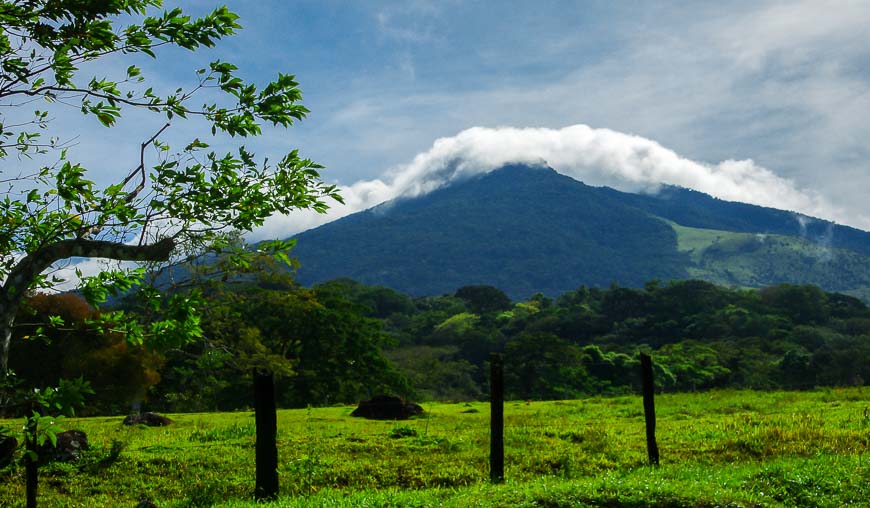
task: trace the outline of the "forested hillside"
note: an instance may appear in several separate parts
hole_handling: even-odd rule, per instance
[[[84,377],[96,391],[85,413],[126,413],[132,404],[167,411],[232,410],[250,406],[250,370],[266,366],[279,376],[279,404],[288,408],[355,402],[379,393],[395,393],[424,400],[467,400],[483,398],[487,392],[488,353],[504,353],[507,394],[512,399],[562,399],[594,394],[630,393],[639,389],[638,352],[652,354],[661,391],[699,390],[717,387],[806,389],[821,386],[863,385],[870,377],[870,309],[857,298],[823,291],[816,286],[778,285],[756,290],[729,289],[701,281],[649,282],[641,289],[613,286],[606,289],[581,287],[552,298],[539,294],[522,301],[513,301],[493,286],[465,286],[450,295],[414,298],[393,290],[342,279],[303,289],[279,277],[236,286],[219,285],[204,295],[203,338],[181,348],[145,349],[128,344],[119,333],[98,331],[89,326],[97,314],[75,295],[35,296],[22,311],[21,322],[39,323],[50,309],[64,317],[62,328],[21,326],[10,358],[21,379],[37,387],[54,385],[62,378]]]
[[[503,289],[511,298],[525,298],[539,291],[553,296],[582,284],[606,286],[615,281],[623,285],[639,286],[651,278],[669,279],[686,277],[687,256],[677,250],[676,234],[669,225],[640,210],[548,168],[508,166],[493,173],[443,188],[421,197],[396,200],[299,235],[293,253],[302,263],[296,277],[306,285],[344,276],[366,283],[386,286],[417,296],[442,294],[468,284],[490,284]]]
[[[305,286],[344,276],[364,283],[389,287],[416,296],[439,295],[471,283],[497,286],[514,299],[525,299],[538,292],[554,297],[583,285],[605,287],[613,283],[629,287],[642,287],[646,281],[694,278],[737,287],[760,287],[781,283],[817,285],[826,289],[870,299],[870,233],[786,211],[720,200],[699,192],[667,186],[655,194],[633,194],[602,187],[591,187],[546,167],[513,165],[455,183],[420,197],[398,199],[297,235],[299,242],[292,254],[302,262],[297,277]]]

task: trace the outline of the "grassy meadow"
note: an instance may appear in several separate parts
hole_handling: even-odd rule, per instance
[[[403,422],[377,422],[348,417],[352,406],[278,411],[281,497],[273,506],[410,506],[551,507],[574,506],[870,506],[870,387],[806,392],[719,391],[687,394],[665,394],[657,397],[657,436],[663,464],[657,468],[647,467],[642,400],[638,395],[548,402],[530,401],[505,403],[506,483],[495,487],[488,484],[488,403],[424,404],[427,416]],[[124,427],[120,417],[68,419],[63,426],[86,431],[92,447],[75,463],[52,463],[40,468],[40,507],[133,506],[145,498],[162,507],[256,507],[251,498],[254,480],[254,418],[251,412],[230,413],[169,415],[176,423],[164,428]],[[0,507],[24,506],[24,472],[20,466],[0,470]],[[0,421],[1,426],[17,425],[12,421]]]

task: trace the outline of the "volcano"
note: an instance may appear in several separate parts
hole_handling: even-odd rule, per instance
[[[696,278],[730,286],[755,287],[779,283],[816,284],[827,290],[850,293],[865,299],[870,295],[870,233],[792,212],[717,199],[696,191],[666,186],[655,194],[632,194],[605,187],[592,187],[545,167],[509,165],[482,175],[474,176],[418,197],[396,199],[297,235],[298,243],[293,252],[301,264],[296,279],[305,286],[344,276],[369,285],[382,285],[416,296],[451,293],[463,285],[484,284],[498,287],[517,300],[539,293],[554,296],[582,285],[642,287],[647,281]]]

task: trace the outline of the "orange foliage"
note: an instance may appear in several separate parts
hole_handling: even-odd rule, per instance
[[[130,403],[144,399],[147,389],[159,382],[164,359],[160,354],[128,344],[123,335],[118,333],[103,333],[89,326],[86,321],[100,317],[99,312],[78,295],[68,293],[56,295],[36,294],[26,301],[18,321],[23,324],[16,329],[10,357],[10,367],[34,386],[48,386],[56,384],[59,379],[81,377],[90,382],[96,394],[90,412],[102,412],[125,411]],[[58,327],[46,326],[50,316],[60,316],[65,324]],[[36,328],[42,324],[45,337],[39,340],[21,340],[33,336]]]
[[[71,293],[67,293],[52,295],[42,293],[38,293],[25,301],[25,306],[31,313],[44,318],[51,315],[62,317],[65,322],[82,322],[87,319],[91,319],[95,318],[99,315],[98,311],[88,304],[85,299],[80,296]]]

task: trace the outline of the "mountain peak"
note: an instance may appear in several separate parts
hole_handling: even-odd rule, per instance
[[[501,288],[516,299],[540,292],[556,294],[583,284],[606,285],[615,281],[630,285],[641,285],[649,278],[677,278],[687,276],[682,267],[684,255],[676,251],[675,233],[668,225],[635,208],[629,207],[547,167],[512,164],[417,197],[399,199],[301,234],[295,252],[303,265],[297,273],[301,283],[313,283],[344,275],[364,283],[384,285],[415,295],[450,293],[467,284],[490,284]],[[647,252],[642,257],[632,253]]]

